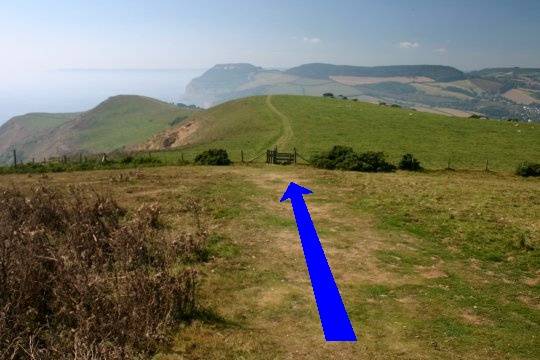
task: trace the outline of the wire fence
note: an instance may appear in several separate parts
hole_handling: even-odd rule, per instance
[[[9,154],[9,158],[4,155],[4,163],[8,158],[10,162],[0,168],[0,173],[9,173],[11,169],[19,167],[32,166],[45,168],[50,167],[62,172],[62,166],[76,170],[90,170],[96,167],[127,167],[169,165],[181,165],[195,162],[197,153],[189,149],[153,150],[135,151],[119,150],[107,153],[88,153],[82,152],[49,157],[28,159],[20,155],[14,148]],[[277,147],[272,150],[266,150],[258,152],[239,150],[228,150],[229,157],[235,164],[286,164],[307,165],[312,164],[308,157],[294,149],[290,152],[278,152]],[[458,156],[450,155],[446,161],[429,162],[427,166],[427,170],[464,170],[493,172],[498,171],[509,171],[508,166],[502,166],[495,161],[492,163],[489,158],[482,160],[477,158],[474,162],[470,159],[462,159]],[[516,168],[523,162],[516,162]]]

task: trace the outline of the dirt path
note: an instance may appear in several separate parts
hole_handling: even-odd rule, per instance
[[[293,138],[293,132],[289,118],[275,107],[271,100],[273,95],[268,95],[266,99],[266,104],[272,112],[276,114],[280,118],[282,122],[282,134],[275,144],[278,148],[282,148],[288,146]]]
[[[367,301],[378,302],[378,298],[366,298],[357,292],[363,287],[414,284],[420,283],[418,276],[403,275],[389,270],[377,261],[376,251],[393,249],[395,239],[378,233],[370,216],[357,216],[344,206],[340,199],[333,199],[332,192],[313,183],[309,173],[301,170],[292,172],[275,167],[274,171],[250,168],[236,168],[231,171],[243,178],[254,190],[250,212],[222,229],[240,245],[241,251],[233,262],[217,267],[207,286],[209,300],[220,315],[233,322],[241,324],[239,328],[227,327],[214,331],[204,326],[191,328],[183,334],[201,346],[203,336],[211,346],[184,352],[191,358],[211,354],[215,356],[217,349],[236,358],[261,359],[353,359],[366,357],[371,359],[400,358],[400,354],[417,352],[419,345],[390,328],[377,330],[394,336],[378,339],[379,334],[372,330],[366,331],[364,322],[357,316]],[[308,196],[306,200],[337,283],[360,341],[356,343],[325,343],[290,204],[278,202],[289,181],[294,181],[317,190],[316,194]],[[386,350],[380,353],[372,344],[382,347]]]

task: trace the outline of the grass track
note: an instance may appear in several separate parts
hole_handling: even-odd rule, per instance
[[[275,114],[281,119],[282,125],[282,133],[279,139],[277,140],[275,145],[279,148],[282,148],[290,144],[293,140],[294,135],[289,117],[280,112],[272,103],[272,96],[268,95],[266,98],[266,104],[274,114]]]

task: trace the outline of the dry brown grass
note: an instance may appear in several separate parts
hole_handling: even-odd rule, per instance
[[[201,228],[193,235],[182,234],[170,238],[160,223],[160,208],[156,205],[141,206],[134,215],[128,218],[125,211],[112,198],[74,188],[62,192],[46,186],[39,186],[26,193],[8,188],[0,189],[0,359],[119,359],[145,357],[154,353],[168,343],[172,331],[182,318],[191,316],[196,308],[195,292],[198,282],[197,271],[178,263],[178,259],[195,256],[205,245],[206,232]]]

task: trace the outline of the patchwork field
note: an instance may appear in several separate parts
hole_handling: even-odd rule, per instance
[[[401,76],[391,77],[372,77],[350,76],[331,76],[330,78],[335,81],[343,84],[352,86],[359,85],[373,84],[385,82],[413,83],[420,83],[433,82],[433,79],[426,77],[405,77]]]
[[[532,96],[530,92],[522,89],[512,89],[508,91],[502,96],[516,103],[521,104],[528,105],[533,104],[539,101]]]
[[[148,203],[160,203],[166,226],[172,230],[188,227],[194,221],[182,209],[187,199],[198,198],[203,204],[202,219],[211,230],[210,261],[198,266],[202,281],[199,296],[200,315],[198,319],[179,328],[174,346],[164,351],[157,359],[307,359],[320,358],[343,359],[533,359],[540,358],[540,181],[510,175],[479,172],[444,172],[375,174],[323,171],[305,167],[257,166],[203,167],[184,166],[121,171],[50,174],[46,176],[9,175],[0,177],[0,185],[29,189],[39,182],[62,188],[74,185],[93,188],[100,193],[109,193],[131,212]],[[324,342],[310,284],[289,203],[278,202],[289,181],[294,181],[315,191],[306,200],[358,337],[358,343],[328,344]]]

